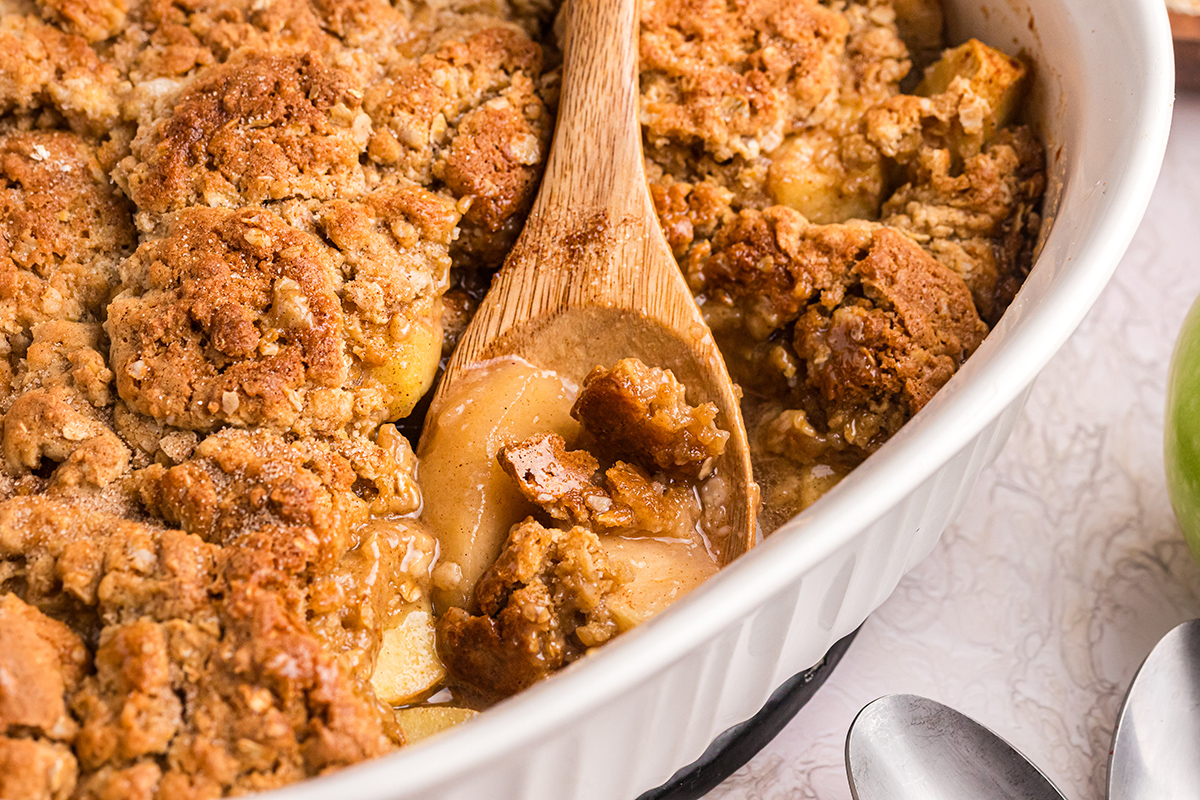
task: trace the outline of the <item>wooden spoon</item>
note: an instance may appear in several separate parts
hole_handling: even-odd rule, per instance
[[[564,70],[557,126],[543,182],[523,232],[458,345],[435,396],[432,408],[467,367],[481,361],[513,354],[579,382],[597,364],[610,367],[622,358],[635,357],[652,366],[670,369],[687,388],[690,403],[714,402],[719,410],[718,424],[731,434],[716,468],[731,489],[727,508],[733,528],[728,542],[718,543],[724,564],[753,545],[759,496],[752,478],[750,457],[738,397],[721,356],[661,232],[647,186],[637,114],[639,97],[637,65],[638,0],[568,0]]]

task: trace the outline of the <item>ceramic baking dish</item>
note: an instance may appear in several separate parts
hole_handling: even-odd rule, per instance
[[[1161,0],[947,0],[953,42],[972,35],[1012,52],[1024,51],[1035,65],[1034,117],[1048,143],[1050,178],[1046,210],[1052,222],[1030,278],[1007,314],[961,371],[899,434],[827,496],[671,610],[561,673],[448,733],[382,758],[273,793],[275,800],[340,797],[362,800],[406,799],[630,800],[698,757],[717,733],[753,715],[781,681],[819,661],[832,644],[855,628],[888,597],[904,573],[928,554],[1014,426],[1034,378],[1084,317],[1116,267],[1146,209],[1168,136],[1173,87],[1170,31]]]

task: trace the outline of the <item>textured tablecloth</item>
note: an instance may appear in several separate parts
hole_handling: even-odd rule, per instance
[[[1078,331],[1040,376],[1017,429],[935,551],[904,579],[891,599],[869,619],[831,679],[769,747],[709,796],[721,800],[844,800],[850,797],[843,758],[845,735],[860,707],[887,693],[919,693],[964,711],[1002,735],[1037,763],[1071,800],[1103,800],[1106,762],[1117,712],[1132,676],[1155,642],[1175,624],[1200,615],[1200,569],[1191,559],[1168,504],[1162,461],[1162,424],[1166,370],[1173,342],[1186,311],[1200,291],[1200,95],[1179,97],[1166,161],[1145,221],[1110,285]]]

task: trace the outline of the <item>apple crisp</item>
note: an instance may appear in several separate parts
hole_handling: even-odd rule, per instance
[[[268,789],[360,762],[431,734],[569,664],[658,612],[717,571],[723,485],[711,465],[726,443],[710,405],[692,403],[671,373],[629,359],[596,372],[578,388],[530,364],[506,364],[463,381],[465,401],[443,412],[413,453],[430,387],[525,222],[551,145],[560,67],[552,0],[431,3],[375,0],[0,0],[0,668],[0,798],[208,798]],[[977,347],[1014,297],[1032,263],[1044,183],[1043,146],[1021,117],[1028,66],[975,40],[946,51],[938,0],[643,0],[640,112],[651,193],[668,241],[740,385],[769,529],[815,500],[923,408]]]

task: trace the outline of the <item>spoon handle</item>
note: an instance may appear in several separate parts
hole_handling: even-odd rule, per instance
[[[638,113],[639,93],[638,70],[638,0],[568,0],[566,10],[566,54],[556,132],[543,183],[551,189],[539,196],[533,213],[545,213],[552,209],[585,221],[599,212],[644,214],[648,199],[642,167],[642,148]]]
[[[568,0],[563,83],[555,138],[539,193],[521,234],[455,349],[433,401],[435,409],[459,375],[472,364],[511,354],[579,382],[597,365],[610,366],[629,356],[671,371],[686,388],[690,403],[714,402],[718,410],[718,424],[731,434],[724,455],[717,461],[713,493],[728,495],[714,506],[728,520],[710,533],[724,564],[753,546],[758,498],[737,391],[732,385],[722,357],[660,228],[646,181],[639,123],[638,41],[639,29],[638,0]]]

